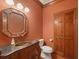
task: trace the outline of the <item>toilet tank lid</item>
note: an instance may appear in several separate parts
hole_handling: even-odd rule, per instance
[[[39,41],[44,41],[44,39],[39,39]]]
[[[43,46],[42,49],[47,50],[53,50],[52,47],[47,46]]]

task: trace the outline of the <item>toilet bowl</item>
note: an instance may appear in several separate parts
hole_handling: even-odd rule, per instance
[[[48,46],[43,46],[44,44],[44,39],[40,39],[39,41],[39,45],[41,49],[41,57],[44,59],[52,59],[51,54],[51,52],[52,54],[54,50],[52,50],[54,49]]]
[[[53,51],[54,50],[50,47],[48,46],[44,46],[41,48],[44,53],[52,53]]]
[[[42,48],[41,53],[41,57],[44,59],[52,59],[51,53],[53,53],[53,49],[51,47],[47,46],[42,46],[41,50]]]

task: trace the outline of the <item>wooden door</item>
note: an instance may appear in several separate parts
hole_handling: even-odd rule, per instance
[[[64,54],[65,52],[65,57],[72,59],[75,58],[73,56],[74,52],[73,48],[74,50],[74,43],[73,39],[74,37],[73,32],[74,34],[73,27],[73,21],[74,11],[73,10],[65,13],[65,16],[64,23],[65,21],[64,26],[64,41],[65,39],[64,43],[65,47],[64,45],[65,49]]]
[[[55,49],[56,53],[67,58],[74,59],[74,23],[73,25],[74,21],[73,23],[74,17],[74,8],[73,10],[69,10],[65,11],[55,14],[54,25],[54,39],[55,37],[54,41]]]
[[[74,23],[73,21],[74,25],[74,59],[78,59],[78,11],[77,7],[74,11]]]
[[[55,24],[54,27],[55,39],[54,41],[55,45],[55,49],[57,54],[64,56],[64,16],[63,18],[64,14],[59,14],[61,13],[57,14],[56,15],[54,23]]]

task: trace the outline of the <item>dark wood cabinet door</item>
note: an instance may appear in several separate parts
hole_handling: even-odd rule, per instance
[[[39,43],[35,44],[31,50],[31,55],[29,59],[40,59],[40,54],[41,52],[39,44],[37,44]]]
[[[19,59],[18,55],[19,56],[18,52],[19,54],[19,51],[17,51],[13,53],[10,55],[6,57],[9,59]]]
[[[29,59],[29,57],[31,53],[31,51],[30,53],[31,46],[29,50],[29,47],[26,48],[22,49],[21,49],[18,54],[20,56],[16,56],[19,58],[17,59]]]

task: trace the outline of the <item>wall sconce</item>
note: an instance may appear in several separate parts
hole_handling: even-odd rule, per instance
[[[12,0],[5,0],[5,2],[9,5],[14,5],[14,1]]]
[[[21,3],[17,3],[16,6],[18,9],[23,9],[24,8],[22,4]]]
[[[14,8],[22,11],[24,9],[25,12],[29,12],[30,11],[28,7],[23,8],[25,7],[20,3],[17,3],[16,6],[12,7]],[[14,5],[14,1],[12,0],[5,0],[5,2],[9,5]]]
[[[30,11],[28,7],[25,7],[25,12],[29,12]]]
[[[57,24],[58,24],[58,21],[56,19],[54,23]]]

